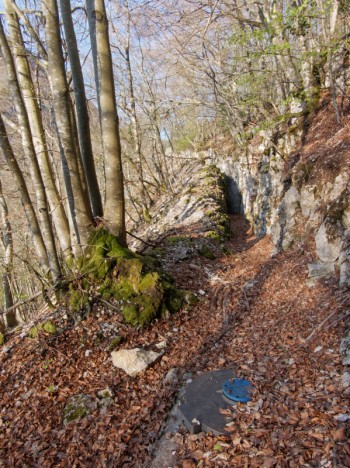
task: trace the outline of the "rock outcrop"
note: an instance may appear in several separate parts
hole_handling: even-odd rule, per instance
[[[350,166],[348,154],[350,146],[349,125],[336,126],[334,112],[330,102],[323,102],[313,116],[309,116],[305,121],[286,128],[284,132],[260,131],[248,143],[246,149],[224,157],[218,153],[215,164],[238,186],[244,212],[257,235],[271,234],[277,252],[302,243],[307,239],[313,239],[317,261],[331,270],[333,265],[340,269],[340,285],[350,286]]]

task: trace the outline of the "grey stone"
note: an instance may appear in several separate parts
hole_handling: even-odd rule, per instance
[[[164,384],[168,385],[169,384],[175,384],[178,380],[178,369],[176,368],[171,368],[167,373],[164,379]]]
[[[350,372],[345,372],[344,374],[343,372],[342,379],[342,386],[345,388],[350,387]]]
[[[321,261],[326,263],[335,262],[339,258],[341,246],[341,238],[332,236],[327,233],[327,228],[325,224],[326,223],[322,223],[316,234],[315,238],[316,244],[316,251],[317,255]]]
[[[334,273],[334,263],[310,263],[309,265],[308,263],[309,278],[317,277],[325,277],[330,275]]]
[[[340,353],[342,357],[342,361],[343,365],[350,365],[350,328],[345,332],[340,344]]]
[[[89,395],[83,394],[77,394],[69,397],[63,410],[63,424],[65,425],[71,422],[79,420],[83,418],[89,414],[97,408],[96,400]]]
[[[339,259],[340,267],[340,286],[345,286],[350,287],[350,227],[344,233],[341,246],[341,250]]]
[[[135,376],[140,373],[143,372],[162,357],[163,353],[162,352],[158,353],[153,351],[147,351],[143,349],[139,348],[135,348],[131,349],[126,349],[115,351],[111,353],[113,365],[118,368],[124,370],[127,374],[131,376]]]

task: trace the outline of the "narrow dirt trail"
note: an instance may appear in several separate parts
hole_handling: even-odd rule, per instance
[[[195,254],[179,262],[170,252],[166,259],[166,268],[176,279],[177,285],[196,292],[201,299],[197,305],[156,323],[141,331],[122,325],[119,314],[101,305],[96,305],[88,318],[78,327],[67,327],[64,334],[56,337],[42,336],[35,340],[14,337],[10,351],[1,354],[0,393],[0,457],[3,466],[131,466],[150,466],[153,449],[185,374],[224,368],[235,368],[238,376],[252,380],[256,390],[252,403],[233,413],[227,436],[217,437],[204,434],[193,436],[182,430],[175,434],[177,467],[214,466],[350,466],[350,449],[346,436],[346,424],[335,418],[348,412],[349,389],[342,386],[342,369],[338,349],[343,326],[341,318],[350,305],[349,293],[337,290],[336,279],[322,282],[310,289],[305,285],[307,266],[313,255],[305,249],[293,250],[271,257],[272,244],[269,238],[255,239],[243,217],[231,217],[232,239],[223,246],[214,242],[212,248],[217,258],[211,260]],[[165,356],[154,367],[134,378],[112,367],[110,356],[96,338],[108,325],[124,335],[124,348],[140,346],[152,349],[157,342],[166,341]],[[98,410],[78,422],[62,426],[62,410],[68,396],[80,393],[92,395],[109,386],[115,394],[114,402],[104,411]],[[308,342],[303,341],[332,312],[332,319]],[[177,379],[166,382],[167,372],[176,369]],[[176,233],[180,236],[197,236],[188,228]],[[58,387],[57,393],[51,395],[46,388],[52,384]]]
[[[342,382],[342,368],[338,349],[342,328],[342,318],[349,305],[349,294],[338,290],[334,280],[320,282],[312,289],[305,285],[307,265],[312,255],[302,248],[271,257],[272,245],[268,238],[257,240],[251,235],[243,217],[231,217],[231,247],[233,254],[215,264],[216,274],[211,273],[209,293],[210,299],[209,311],[222,323],[220,328],[213,326],[208,316],[208,328],[211,332],[187,367],[200,372],[227,367],[237,369],[237,376],[251,380],[257,391],[251,404],[240,406],[237,412],[232,412],[232,423],[228,427],[230,435],[217,438],[206,434],[194,435],[183,434],[176,437],[179,447],[179,460],[186,466],[350,466],[350,447],[347,441],[346,425],[341,423],[341,415],[349,412],[348,403],[349,390]],[[329,316],[333,318],[310,340],[304,341]]]

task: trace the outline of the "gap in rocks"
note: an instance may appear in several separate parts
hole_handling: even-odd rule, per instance
[[[237,182],[230,176],[225,176],[225,183],[226,191],[225,196],[226,200],[227,212],[230,215],[244,215],[244,208],[242,195],[239,189]]]

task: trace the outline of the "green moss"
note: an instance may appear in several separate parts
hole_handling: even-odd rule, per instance
[[[51,394],[56,394],[57,392],[57,387],[53,385],[49,385],[51,386],[47,387],[47,392]]]
[[[79,259],[78,263],[82,269],[81,274],[82,278],[78,285],[74,283],[69,286],[69,305],[72,311],[80,311],[89,306],[90,298],[95,290],[105,300],[115,299],[126,322],[136,326],[143,326],[162,314],[166,297],[170,297],[170,279],[157,271],[158,261],[151,256],[143,257],[136,255],[124,248],[120,247],[116,239],[105,231],[98,231],[91,242],[86,258]],[[181,241],[192,242],[189,237],[176,237],[169,240],[170,244]],[[171,291],[176,289],[172,287]]]
[[[187,237],[183,236],[168,236],[165,241],[167,245],[172,245],[176,244],[180,242],[184,242],[186,243],[191,241],[191,239]]]
[[[151,218],[150,213],[148,208],[145,208],[143,214],[144,220],[148,223],[150,223],[151,222]]]
[[[4,337],[3,333],[0,332],[0,346],[3,346],[4,342]]]
[[[215,231],[209,231],[205,233],[205,237],[208,238],[215,240],[221,240],[221,236]]]
[[[39,331],[40,331],[42,327],[41,325],[39,325],[31,327],[28,333],[28,336],[31,338],[35,338],[39,335]]]
[[[183,305],[184,301],[185,291],[178,290],[172,287],[168,289],[165,304],[170,313],[174,313],[179,311]]]
[[[124,338],[122,336],[118,335],[113,338],[112,339],[106,349],[107,352],[111,352],[112,351],[123,342]]]
[[[73,284],[69,286],[69,305],[70,309],[74,312],[77,312],[83,309],[87,306],[89,301],[87,293],[84,292],[78,289],[75,289],[75,285]]]
[[[208,259],[212,260],[216,258],[212,251],[208,246],[204,244],[199,250],[199,254],[204,257]]]
[[[216,210],[208,210],[205,212],[205,216],[210,217],[214,216],[217,212]]]
[[[68,424],[70,422],[80,419],[84,417],[90,413],[90,407],[89,409],[90,402],[90,398],[86,395],[80,394],[69,398],[68,402],[63,411],[63,420],[64,424]]]
[[[47,333],[51,334],[55,334],[57,333],[57,329],[55,325],[50,321],[48,321],[43,324],[42,329]]]

